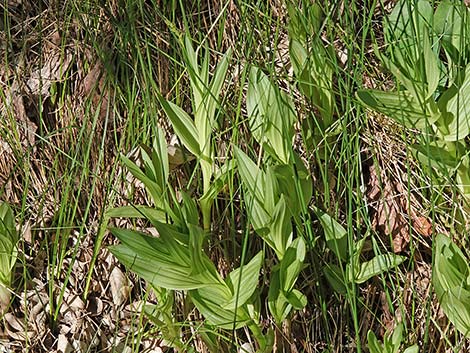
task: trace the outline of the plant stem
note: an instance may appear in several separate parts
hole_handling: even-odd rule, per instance
[[[203,219],[203,228],[205,232],[210,232],[211,224],[211,214],[212,200],[209,198],[205,198],[200,201],[200,205]],[[208,162],[204,160],[201,160],[201,166],[203,178],[203,195],[207,195],[205,194],[209,191],[212,174],[212,163]]]

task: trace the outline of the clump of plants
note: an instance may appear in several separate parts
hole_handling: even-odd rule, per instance
[[[411,146],[423,167],[427,169],[437,185],[445,184],[449,180],[454,182],[467,202],[470,200],[470,161],[467,137],[470,133],[470,112],[469,108],[470,86],[470,27],[467,18],[470,10],[461,2],[447,0],[440,2],[435,11],[429,1],[423,0],[411,3],[401,0],[395,7],[384,23],[386,46],[384,51],[377,49],[376,52],[384,66],[396,77],[398,84],[396,91],[363,90],[357,91],[357,96],[364,105],[389,117],[408,128],[416,129],[420,132],[417,136],[415,144]]]
[[[253,161],[249,149],[231,145],[232,158],[225,158],[222,166],[212,147],[212,133],[218,129],[216,115],[218,111],[219,97],[230,60],[230,52],[225,54],[213,73],[209,73],[209,56],[207,47],[201,46],[195,51],[189,38],[180,41],[191,86],[193,118],[180,107],[160,96],[159,101],[184,147],[196,158],[196,167],[201,169],[202,190],[199,197],[183,189],[175,190],[169,181],[169,167],[167,146],[162,130],[158,129],[152,146],[141,150],[143,166],[139,167],[124,155],[121,159],[134,176],[144,184],[153,202],[152,206],[126,206],[108,211],[108,217],[140,217],[146,219],[156,230],[159,236],[153,237],[141,231],[114,228],[110,231],[122,242],[111,248],[112,253],[131,270],[146,280],[159,299],[158,306],[147,306],[145,310],[159,327],[166,340],[181,350],[186,346],[181,339],[181,325],[174,311],[173,291],[184,291],[186,311],[194,306],[203,317],[199,331],[207,346],[214,352],[222,350],[216,332],[247,327],[256,341],[257,352],[269,352],[275,347],[280,350],[287,344],[283,336],[288,336],[292,316],[307,305],[307,297],[298,287],[298,278],[305,267],[307,250],[315,245],[312,234],[311,209],[313,186],[310,173],[305,163],[293,147],[297,113],[291,97],[280,90],[270,77],[257,67],[247,68],[248,86],[246,100],[247,126],[259,149]],[[241,183],[240,201],[242,213],[262,244],[263,250],[253,253],[248,250],[254,236],[248,229],[241,241],[240,266],[222,277],[206,252],[211,242],[212,218],[211,205],[230,180]],[[379,254],[367,263],[359,260],[364,239],[358,242],[353,254],[349,254],[345,229],[319,209],[314,208],[325,230],[326,242],[333,253],[337,254],[340,266],[332,264],[325,272],[333,287],[342,294],[351,287],[400,264],[404,258],[393,254]],[[313,92],[311,98],[318,109],[326,110],[322,116],[326,131],[333,122],[331,99],[317,99]],[[293,41],[293,50],[301,55],[296,71],[299,75],[306,70],[300,43]],[[264,304],[275,323],[267,328],[262,322]],[[317,72],[313,76],[311,84],[316,84]],[[263,286],[267,286],[267,297],[264,296]],[[204,61],[199,67],[200,56]]]
[[[468,203],[470,199],[470,147],[468,141],[470,130],[470,23],[468,19],[470,10],[463,2],[447,0],[441,1],[435,9],[429,1],[423,0],[412,2],[401,0],[395,7],[384,23],[386,46],[384,51],[375,50],[383,65],[397,78],[397,87],[396,91],[360,90],[356,94],[362,104],[393,119],[407,128],[418,130],[416,141],[411,147],[423,167],[436,185],[455,184],[463,197],[463,224],[468,218]],[[439,233],[434,239],[434,249],[432,282],[435,292],[443,310],[450,320],[461,333],[468,337],[470,330],[470,303],[468,259],[450,238]],[[378,351],[393,351],[395,332],[391,338],[386,340],[384,350],[374,349]],[[378,346],[373,336],[369,336],[369,345]],[[462,232],[469,231],[462,227],[458,227]],[[386,348],[388,340],[391,344],[390,349]],[[440,192],[444,192],[444,187],[439,187]]]

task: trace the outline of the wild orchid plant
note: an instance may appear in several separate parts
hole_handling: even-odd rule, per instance
[[[470,337],[470,271],[469,260],[452,240],[443,234],[439,234],[434,238],[435,244],[432,279],[433,286],[439,302],[444,312],[457,329],[466,337]]]
[[[162,302],[156,307],[146,306],[146,312],[153,316],[155,322],[160,324],[176,348],[181,347],[177,326],[174,321],[172,301],[166,291],[183,290],[190,301],[206,319],[207,324],[222,329],[236,329],[247,325],[251,329],[262,351],[269,345],[260,330],[252,301],[252,295],[256,291],[260,269],[263,263],[263,255],[261,251],[247,263],[229,273],[226,278],[222,278],[214,265],[203,250],[203,243],[208,234],[199,225],[199,211],[196,203],[188,194],[181,192],[182,200],[178,201],[168,186],[168,168],[167,151],[163,133],[161,129],[151,154],[144,158],[144,171],[126,158],[123,159],[135,177],[143,182],[150,194],[156,193],[155,208],[138,206],[131,212],[128,206],[111,210],[107,216],[131,216],[146,218],[159,234],[157,238],[143,232],[125,229],[111,229],[112,233],[122,242],[118,245],[110,248],[111,252],[126,266],[148,282],[162,298]],[[171,194],[171,201],[165,198],[167,194]],[[170,305],[165,304],[169,299]]]
[[[299,156],[295,154],[292,148],[294,130],[293,125],[296,119],[294,106],[289,96],[278,89],[260,69],[252,68],[250,72],[247,99],[247,109],[249,117],[250,131],[264,151],[263,163],[266,169],[259,167],[241,149],[235,148],[238,170],[243,182],[245,194],[245,202],[250,221],[257,233],[276,254],[278,262],[271,272],[268,305],[271,313],[279,325],[290,316],[292,309],[299,310],[306,305],[306,297],[294,287],[303,265],[306,252],[306,244],[302,237],[293,238],[292,218],[300,219],[307,207],[312,195],[312,184],[309,174]]]
[[[195,156],[202,169],[203,191],[199,204],[203,219],[203,229],[199,224],[199,212],[197,204],[186,192],[180,189],[181,200],[168,184],[169,172],[168,151],[163,132],[160,128],[151,148],[142,148],[141,152],[143,164],[142,168],[123,155],[122,160],[133,175],[144,184],[154,203],[153,207],[143,206],[126,206],[110,210],[106,217],[139,217],[147,219],[158,233],[158,237],[134,230],[112,228],[112,232],[122,243],[109,249],[126,266],[148,282],[162,301],[156,306],[146,306],[145,310],[161,328],[167,340],[172,341],[176,348],[183,349],[179,331],[173,312],[172,290],[184,291],[189,301],[205,318],[205,325],[220,329],[236,329],[248,326],[257,340],[260,352],[269,351],[271,344],[269,336],[264,336],[259,325],[259,310],[253,297],[258,285],[258,278],[264,257],[262,252],[257,253],[249,262],[232,271],[223,279],[215,266],[205,253],[203,244],[210,231],[212,202],[224,185],[228,174],[233,170],[234,162],[229,162],[220,168],[216,169],[214,153],[211,144],[211,133],[216,124],[215,114],[219,95],[228,68],[229,52],[225,55],[219,64],[211,81],[209,71],[209,54],[207,49],[201,69],[196,62],[198,57],[187,37],[183,45],[193,96],[194,121],[181,108],[159,96],[159,100],[183,145]],[[205,332],[206,343],[214,351],[220,350]]]
[[[230,50],[225,54],[219,63],[212,78],[209,73],[209,51],[206,46],[202,67],[198,63],[198,53],[194,51],[190,38],[185,36],[183,48],[184,57],[191,86],[194,120],[181,108],[159,95],[159,101],[171,122],[176,133],[184,145],[197,159],[202,171],[203,187],[203,194],[200,200],[200,204],[202,212],[204,229],[209,232],[213,196],[210,191],[216,169],[215,158],[211,138],[213,129],[217,126],[216,112],[219,97],[226,75],[231,54]]]
[[[412,3],[403,0],[398,2],[393,11],[384,23],[385,37],[387,44],[385,54],[376,51],[383,64],[394,74],[400,85],[397,90],[390,92],[375,90],[359,90],[356,95],[364,105],[386,115],[407,127],[419,130],[421,134],[417,136],[417,143],[412,147],[425,168],[429,168],[431,173],[437,172],[441,176],[454,175],[456,183],[466,199],[470,202],[470,165],[469,148],[466,138],[470,133],[470,25],[467,19],[470,11],[463,3],[449,0],[441,1],[435,12],[428,0],[422,0]],[[446,60],[440,60],[444,56]]]
[[[288,2],[289,22],[289,53],[295,77],[299,91],[303,94],[309,104],[313,106],[317,112],[313,115],[308,115],[302,121],[302,128],[303,140],[309,150],[318,150],[317,156],[324,160],[328,159],[331,155],[332,145],[336,135],[341,131],[340,121],[335,118],[337,111],[333,76],[334,68],[337,63],[337,57],[333,46],[325,44],[321,39],[322,26],[325,15],[319,2],[305,4],[302,9]]]

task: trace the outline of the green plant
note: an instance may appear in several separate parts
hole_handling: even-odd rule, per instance
[[[202,68],[197,65],[197,57],[187,37],[183,47],[193,95],[194,122],[181,108],[159,96],[159,100],[181,141],[188,150],[195,155],[202,169],[203,193],[199,203],[203,218],[204,230],[199,227],[199,211],[196,203],[185,191],[179,190],[179,197],[173,188],[169,186],[169,162],[167,146],[162,130],[158,129],[151,147],[141,146],[141,167],[123,155],[121,159],[133,176],[142,182],[153,202],[153,206],[127,206],[115,208],[107,212],[106,218],[116,217],[145,218],[159,232],[156,238],[135,230],[111,229],[113,233],[122,243],[109,249],[121,262],[148,282],[162,298],[161,306],[145,309],[156,324],[162,327],[162,332],[179,350],[184,347],[174,315],[174,304],[171,298],[173,290],[185,291],[190,304],[195,306],[204,317],[206,326],[221,329],[236,329],[248,325],[259,344],[260,351],[268,350],[270,338],[263,335],[259,326],[259,312],[254,295],[258,282],[259,271],[263,263],[263,252],[256,254],[250,262],[231,272],[225,279],[221,277],[205,253],[203,244],[209,233],[211,221],[211,204],[225,184],[227,177],[234,169],[234,162],[229,161],[217,169],[210,135],[216,123],[215,114],[217,99],[227,71],[229,54],[225,55],[217,69],[213,80],[209,81],[209,54],[207,47]],[[210,348],[211,337],[206,331],[205,338]]]
[[[398,324],[392,332],[385,335],[383,344],[380,343],[373,332],[370,329],[367,336],[368,342],[368,347],[371,353],[398,353],[402,344],[403,340],[403,324]],[[419,347],[415,344],[405,349],[402,353],[419,353]]]
[[[318,146],[325,146],[325,151],[318,155],[325,160],[330,154],[332,138],[337,134],[339,125],[335,119],[336,109],[336,100],[333,82],[334,66],[337,65],[335,51],[333,47],[324,43],[320,36],[325,15],[320,3],[304,3],[302,9],[288,2],[289,24],[289,52],[299,90],[307,99],[310,104],[318,111],[317,115],[308,115],[303,122],[302,129],[304,141],[310,150],[318,149]]]
[[[365,261],[361,261],[361,254],[367,237],[364,237],[355,242],[352,247],[352,253],[349,252],[347,230],[333,218],[326,213],[317,208],[314,209],[323,228],[327,247],[337,256],[340,266],[333,264],[329,264],[323,268],[324,273],[331,286],[339,293],[344,294],[351,290],[351,285],[363,283],[373,277],[383,273],[401,264],[407,258],[393,253],[380,253],[375,255],[371,260]]]
[[[0,204],[0,312],[4,313],[10,304],[11,292],[12,271],[15,265],[17,258],[17,244],[19,237],[15,224],[15,220],[13,212],[9,205],[2,201]]]
[[[236,149],[236,156],[238,163],[240,175],[243,181],[247,211],[254,229],[257,233],[276,254],[278,263],[272,268],[268,298],[269,309],[278,324],[282,323],[288,316],[293,308],[298,310],[306,306],[306,298],[302,293],[294,288],[295,283],[302,267],[306,252],[304,240],[300,237],[293,240],[291,220],[292,216],[287,206],[286,194],[280,192],[274,169],[269,167],[266,173],[259,168],[242,150]]]
[[[275,253],[276,258],[269,277],[268,308],[279,329],[286,321],[288,327],[292,313],[305,307],[307,303],[306,296],[299,290],[295,286],[304,264],[306,253],[306,244],[304,237],[308,231],[307,208],[312,196],[312,184],[310,176],[302,160],[293,150],[294,123],[297,119],[295,109],[291,98],[283,92],[258,68],[252,67],[249,73],[249,82],[246,103],[251,134],[262,148],[261,164],[257,165],[240,148],[234,148],[239,174],[243,183],[245,207],[254,230]],[[275,329],[276,342],[282,341],[279,330]],[[293,229],[293,220],[299,235],[294,238]]]
[[[449,319],[463,335],[470,337],[470,268],[468,259],[450,238],[442,234],[438,234],[434,240],[435,245],[432,277],[432,281],[437,297],[442,309]]]
[[[384,24],[385,37],[387,45],[384,55],[377,49],[377,54],[387,69],[394,74],[400,84],[396,91],[388,92],[373,90],[359,90],[356,95],[362,104],[388,116],[407,127],[418,129],[421,133],[417,138],[417,143],[412,146],[416,153],[417,157],[433,176],[437,173],[438,179],[453,175],[457,185],[466,199],[470,200],[470,171],[469,148],[466,138],[470,132],[470,110],[468,109],[470,93],[470,25],[467,19],[470,10],[463,3],[449,0],[440,2],[435,12],[427,0],[420,0],[414,3],[403,0],[398,2],[393,11]],[[439,59],[444,55],[446,60]]]
[[[223,329],[229,329],[247,326],[252,330],[262,350],[268,345],[258,326],[257,309],[253,307],[252,296],[257,287],[259,272],[263,262],[262,251],[255,255],[249,263],[234,270],[224,279],[218,273],[214,265],[204,252],[202,244],[208,233],[203,231],[198,225],[199,216],[196,202],[182,191],[182,200],[179,204],[175,198],[170,201],[162,196],[168,193],[167,180],[168,161],[165,157],[167,150],[161,130],[150,153],[144,152],[144,167],[143,171],[128,159],[122,158],[135,177],[142,181],[152,196],[157,197],[155,208],[139,206],[115,208],[108,212],[108,217],[138,217],[147,219],[158,232],[158,238],[138,231],[112,228],[112,232],[122,243],[109,249],[126,266],[148,282],[159,293],[176,290],[185,291],[189,300],[205,318],[208,325]],[[173,316],[173,303],[169,298],[169,294],[164,294],[167,304],[158,307],[159,314],[147,308],[156,323],[162,325],[164,334],[168,335],[167,339],[174,342],[175,346],[181,348],[182,344],[178,342],[179,336]],[[173,224],[163,223],[167,215]],[[157,178],[157,169],[163,174]]]
[[[181,108],[165,99],[159,94],[158,99],[171,122],[176,133],[186,148],[195,155],[201,167],[203,183],[203,194],[200,201],[203,218],[204,229],[209,232],[211,210],[213,199],[210,195],[211,183],[216,169],[215,160],[211,137],[212,131],[217,126],[216,112],[220,92],[225,79],[231,54],[230,49],[218,64],[212,79],[209,72],[209,51],[206,46],[202,67],[198,63],[198,53],[194,51],[191,41],[187,35],[182,44],[184,58],[191,86],[194,120]]]

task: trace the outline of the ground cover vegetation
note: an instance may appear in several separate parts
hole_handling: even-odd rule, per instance
[[[470,267],[469,263],[470,199],[470,10],[465,2],[452,0],[300,1],[166,0],[35,2],[6,0],[1,4],[0,39],[0,345],[5,352],[367,352],[375,353],[460,352],[470,351]]]

